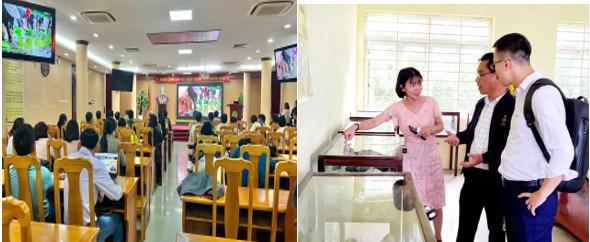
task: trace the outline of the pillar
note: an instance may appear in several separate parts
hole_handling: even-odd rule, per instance
[[[264,57],[260,60],[262,61],[261,70],[261,113],[265,114],[267,118],[267,123],[269,123],[271,111],[271,74],[272,76],[271,69],[272,65],[270,57]]]
[[[88,58],[87,54],[88,46],[89,42],[85,40],[77,40],[76,43],[76,108],[76,117],[79,123],[80,121],[85,120],[85,116],[86,112],[91,111],[91,107],[88,103],[88,87],[87,89],[88,77],[87,75],[88,71]]]
[[[121,114],[122,112],[121,117],[122,117],[125,115],[123,111],[125,110],[121,110],[120,101],[120,91],[118,91],[112,90],[112,96],[111,94],[112,102],[112,108],[113,112],[117,112],[118,110]],[[112,69],[119,69],[120,67],[121,62],[119,61],[113,61],[112,64]]]
[[[243,77],[243,92],[242,90],[243,96],[243,106],[244,104],[243,111],[243,120],[244,120],[249,123],[251,119],[249,119],[252,114],[250,112],[250,102],[251,104],[250,95],[251,86],[250,79],[250,73],[246,72],[244,72]]]

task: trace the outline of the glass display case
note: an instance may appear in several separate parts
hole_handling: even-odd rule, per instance
[[[308,175],[302,183],[298,199],[298,241],[355,241],[359,242],[368,241],[435,241],[432,229],[409,173],[314,173]]]

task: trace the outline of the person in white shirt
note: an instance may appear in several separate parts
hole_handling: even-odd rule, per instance
[[[66,126],[66,130],[64,136],[64,141],[66,141],[66,146],[68,154],[71,154],[77,152],[80,143],[80,139],[79,126],[76,120],[72,119],[67,122]]]
[[[284,116],[285,116],[286,120],[290,120],[290,112],[291,112],[289,103],[287,102],[284,103],[284,108],[281,112],[281,115]]]
[[[527,125],[523,113],[524,99],[531,84],[542,77],[541,73],[535,72],[530,63],[530,57],[532,50],[530,42],[522,34],[512,33],[503,36],[494,43],[494,65],[496,73],[502,83],[506,86],[512,84],[515,88],[515,108],[512,118],[507,143],[501,157],[501,163],[497,171],[503,176],[504,192],[504,204],[506,216],[506,230],[508,241],[551,241],[554,218],[556,214],[558,201],[556,187],[563,180],[571,179],[577,175],[569,171],[574,154],[573,146],[565,122],[565,107],[559,90],[551,86],[544,86],[538,89],[533,96],[531,104],[536,118],[535,124],[551,158],[547,162],[536,142],[531,129]]]
[[[195,111],[195,119],[197,123],[193,125],[192,123],[191,126],[189,130],[189,142],[192,142],[194,139],[194,131],[198,124],[201,124],[202,116],[201,112],[197,111]]]
[[[35,125],[34,130],[36,142],[35,146],[36,150],[36,155],[39,160],[40,160],[41,164],[48,164],[48,161],[53,157],[47,157],[47,141],[49,140],[48,127],[45,123],[46,122],[40,121],[42,122],[39,122]],[[50,150],[50,155],[53,156],[53,150]]]
[[[251,120],[251,125],[249,129],[249,131],[256,131],[256,128],[261,127],[263,126],[258,122],[258,119],[256,115],[251,115],[250,122]]]
[[[24,125],[24,119],[21,117],[19,117],[14,120],[13,125],[9,133],[8,132],[9,137],[7,141],[6,148],[6,155],[9,156],[16,155],[14,154],[13,153],[13,136],[17,129]]]
[[[216,126],[215,129],[215,133],[216,133],[221,130],[221,127],[228,126],[227,121],[228,121],[228,117],[227,114],[223,113],[222,112],[220,119],[221,123]]]
[[[465,179],[459,198],[459,226],[456,242],[469,242],[474,241],[483,208],[485,208],[490,241],[505,241],[505,235],[503,227],[504,222],[503,201],[503,187],[500,174],[498,172],[498,167],[500,163],[500,156],[505,146],[510,128],[510,122],[514,109],[514,97],[508,93],[506,87],[501,83],[492,67],[493,59],[493,53],[486,53],[481,58],[477,68],[476,81],[479,92],[486,95],[477,102],[472,119],[465,130],[456,134],[446,131],[448,136],[444,141],[452,145],[466,144],[468,153],[464,159],[462,172]]]
[[[93,184],[94,199],[93,204],[96,204],[100,193],[100,197],[105,196],[112,200],[120,200],[123,194],[121,186],[114,183],[109,174],[106,166],[100,161],[94,157],[98,147],[99,136],[94,129],[86,129],[81,134],[81,140],[82,146],[79,151],[70,155],[69,158],[75,158],[82,157],[91,161],[93,166]],[[112,235],[113,242],[120,242],[124,241],[124,223],[121,215],[115,213],[108,215],[103,215],[96,218],[90,218],[89,205],[89,198],[88,175],[87,171],[83,170],[80,174],[80,192],[82,197],[83,213],[83,224],[90,224],[90,219],[96,220],[96,225],[100,230],[98,236],[97,241],[103,241],[108,237]],[[66,177],[64,184],[64,223],[69,224],[68,205],[69,184]]]

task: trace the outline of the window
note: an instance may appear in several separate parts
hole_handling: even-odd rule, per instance
[[[413,14],[368,12],[365,17],[364,80],[363,111],[380,111],[400,99],[395,92],[395,85],[399,70],[408,67],[414,67],[420,71],[424,79],[422,95],[434,96],[442,110],[471,110],[481,96],[477,89],[475,81],[478,59],[491,49],[492,18],[437,15],[421,15]]]
[[[587,23],[559,23],[557,29],[557,34],[555,74],[555,80],[566,96],[571,98],[580,96],[589,97],[589,76],[588,37],[589,27]]]

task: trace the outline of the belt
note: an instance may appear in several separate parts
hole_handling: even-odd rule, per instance
[[[544,179],[541,179],[529,181],[514,181],[503,179],[502,178],[502,183],[504,187],[519,187],[517,188],[526,187],[540,187],[542,184]]]

